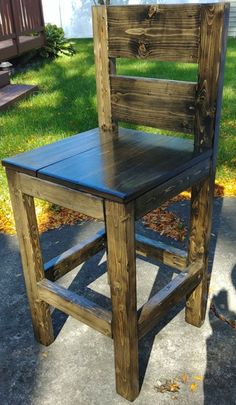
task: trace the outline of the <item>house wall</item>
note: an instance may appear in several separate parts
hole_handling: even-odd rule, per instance
[[[45,22],[50,22],[63,27],[65,33],[68,38],[87,38],[92,37],[92,26],[91,7],[96,2],[92,0],[42,0],[44,12]],[[210,1],[199,0],[155,0],[111,0],[111,4],[133,4],[156,3],[192,3],[196,2],[201,3],[208,2]],[[229,34],[231,36],[236,36],[236,1],[231,1],[230,25]],[[209,2],[215,2],[213,0]]]
[[[234,2],[231,2],[230,13],[229,30],[229,36],[234,37],[236,37],[236,1],[232,1]]]

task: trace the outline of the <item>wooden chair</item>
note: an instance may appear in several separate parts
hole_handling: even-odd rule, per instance
[[[182,5],[93,6],[93,19],[99,128],[5,160],[6,169],[20,246],[25,279],[35,336],[43,345],[48,345],[54,341],[49,305],[55,307],[114,339],[116,380],[117,392],[132,402],[139,394],[138,340],[151,330],[166,312],[182,298],[186,296],[186,322],[201,327],[205,317],[207,293],[207,263],[210,234],[217,147],[222,94],[224,66],[229,8],[228,4],[215,4],[209,5],[190,4]],[[105,221],[105,231],[43,265],[34,205],[34,197],[43,199]],[[134,221],[190,186],[192,190],[190,232],[188,253],[135,235]],[[92,255],[102,249],[105,244],[107,251],[112,307],[112,313],[58,285],[54,282]],[[120,57],[198,63],[198,83],[116,76],[116,60]],[[136,271],[135,252],[153,257],[167,265],[177,268],[181,272],[166,287],[155,295],[137,312],[136,291]],[[191,134],[194,140],[150,134],[118,127],[120,121],[129,122]]]

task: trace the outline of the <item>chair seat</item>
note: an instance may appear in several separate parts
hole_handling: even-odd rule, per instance
[[[211,152],[207,150],[201,153],[194,152],[194,146],[192,140],[147,133],[123,128],[119,128],[119,136],[113,139],[106,133],[101,133],[98,128],[79,134],[40,148],[4,160],[3,165],[24,173],[78,190],[119,202],[129,201],[167,181],[185,170],[190,168],[201,161],[209,157]]]

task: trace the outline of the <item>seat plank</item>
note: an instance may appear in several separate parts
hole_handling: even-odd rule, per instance
[[[193,142],[189,140],[153,134],[144,133],[137,131],[123,129],[117,139],[111,139],[107,142],[80,154],[51,165],[38,171],[38,177],[42,179],[58,183],[77,190],[88,192],[96,196],[120,202],[129,201],[133,199],[181,172],[207,157],[203,154],[196,154],[194,151]]]
[[[98,145],[105,140],[100,136],[98,128],[96,128],[91,130],[72,136],[42,147],[29,151],[19,154],[13,157],[7,158],[2,161],[3,165],[11,168],[31,175],[36,176],[38,170],[43,168],[54,163],[72,156],[83,152]]]

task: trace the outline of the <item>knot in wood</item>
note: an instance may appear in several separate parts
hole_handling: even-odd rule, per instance
[[[118,103],[119,99],[119,96],[116,94],[112,94],[111,99],[112,103]]]
[[[151,18],[156,14],[157,14],[161,11],[158,10],[158,6],[156,5],[151,5],[149,8],[148,13],[148,17]]]
[[[139,43],[138,53],[141,58],[142,58],[146,57],[148,52],[147,45],[146,43],[142,41],[142,42]]]
[[[130,219],[130,214],[127,215],[122,217],[121,218],[121,222],[125,222]]]
[[[120,291],[121,289],[121,287],[120,282],[116,282],[118,281],[114,282],[113,287],[112,285],[112,289],[114,293],[115,295],[115,293]]]

